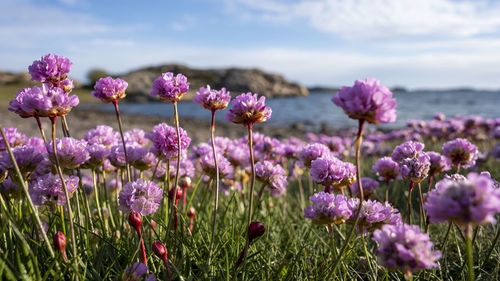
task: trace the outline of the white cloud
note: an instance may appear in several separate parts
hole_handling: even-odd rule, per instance
[[[358,39],[384,39],[396,36],[427,36],[466,37],[496,32],[500,26],[500,5],[495,2],[466,0],[462,1],[444,0],[321,0],[307,1],[303,0],[288,5],[276,0],[238,0],[241,10],[251,10],[254,17],[276,21],[305,19],[311,26],[319,30],[332,33],[345,38]],[[235,8],[234,2],[231,7]]]

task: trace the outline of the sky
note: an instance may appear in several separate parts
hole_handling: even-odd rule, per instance
[[[411,89],[428,88],[472,87],[482,89],[500,89],[500,1],[466,0],[196,0],[120,0],[0,0],[0,69],[10,71],[25,71],[33,61],[48,53],[66,56],[73,62],[71,77],[84,82],[88,70],[98,68],[114,74],[123,73],[146,66],[170,63],[179,63],[198,68],[237,67],[253,67],[283,75],[290,80],[309,86],[333,86],[352,85],[354,80],[374,76],[387,86],[403,86]]]

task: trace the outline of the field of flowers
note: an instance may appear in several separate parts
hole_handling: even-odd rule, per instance
[[[79,101],[71,92],[74,84],[68,77],[72,63],[65,57],[47,54],[28,67],[33,80],[41,83],[37,87],[19,89],[8,110],[20,116],[19,122],[38,122],[40,137],[28,137],[16,128],[0,128],[0,280],[500,280],[500,256],[498,215],[500,211],[500,184],[494,179],[499,175],[500,141],[500,119],[485,119],[475,116],[446,117],[438,112],[432,120],[408,120],[405,130],[379,131],[376,124],[393,122],[397,119],[396,102],[389,89],[373,78],[356,81],[353,86],[343,87],[332,98],[332,106],[338,106],[351,118],[359,121],[358,127],[331,135],[306,134],[303,138],[276,139],[252,131],[255,126],[262,126],[272,115],[272,109],[265,105],[265,98],[246,92],[233,99],[225,89],[200,88],[193,101],[206,109],[211,122],[198,129],[211,131],[211,139],[195,145],[179,123],[177,105],[189,88],[189,81],[183,74],[164,73],[155,80],[151,93],[165,103],[165,110],[173,110],[175,119],[173,124],[159,123],[148,131],[122,127],[118,102],[126,96],[127,81],[109,77],[100,79],[91,92],[92,96],[115,108],[119,131],[104,124],[86,132],[83,139],[73,139],[66,118]],[[246,130],[247,136],[239,140],[215,136],[217,112],[236,125],[233,130]],[[43,128],[41,118],[49,118],[52,128]],[[65,137],[56,138],[59,128]]]

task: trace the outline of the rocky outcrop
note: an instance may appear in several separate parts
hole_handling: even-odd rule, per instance
[[[127,100],[136,102],[152,100],[158,100],[149,96],[152,87],[153,81],[163,73],[168,72],[181,73],[187,76],[190,83],[190,93],[184,97],[187,99],[192,99],[195,93],[199,88],[208,84],[215,89],[219,89],[223,87],[230,91],[233,96],[239,95],[243,92],[249,92],[258,93],[267,97],[303,96],[307,96],[309,93],[307,89],[301,85],[290,82],[280,75],[267,73],[257,69],[241,69],[237,68],[209,69],[204,70],[198,69],[194,69],[181,65],[173,64],[143,68],[118,76],[129,83],[127,91]]]

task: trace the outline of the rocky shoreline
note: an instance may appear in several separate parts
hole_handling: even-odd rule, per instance
[[[67,117],[67,121],[70,127],[70,132],[73,137],[80,138],[90,129],[94,128],[98,125],[107,125],[119,130],[114,112],[106,112],[89,109],[84,109],[77,107],[70,112]],[[37,124],[33,118],[24,119],[9,111],[7,106],[3,105],[0,108],[0,124],[4,127],[15,127],[28,136],[40,136]],[[129,130],[138,128],[148,132],[157,124],[164,122],[171,126],[174,126],[173,119],[156,116],[149,116],[126,114],[122,114],[123,130]],[[180,118],[180,124],[187,132],[192,139],[192,145],[209,140],[209,115],[207,111],[207,119],[204,120],[191,118]],[[292,136],[303,138],[306,132],[297,125],[274,127],[264,123],[255,125],[254,131],[262,133],[268,136],[279,138],[286,138]],[[224,136],[232,139],[245,136],[248,132],[243,126],[229,123],[227,121],[216,123],[216,136]],[[44,117],[43,124],[47,135],[49,133],[50,125],[48,120]],[[63,136],[59,124],[57,128],[58,133],[58,137]]]

